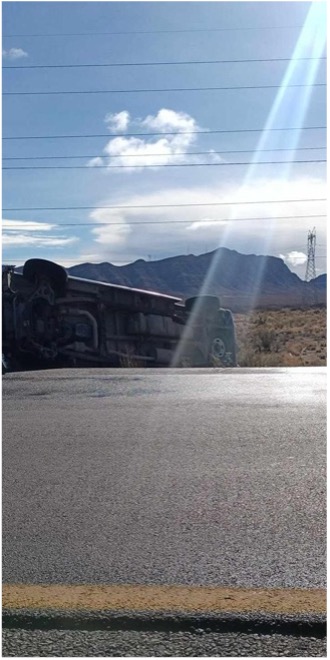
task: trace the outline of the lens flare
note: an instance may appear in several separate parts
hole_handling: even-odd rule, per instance
[[[287,87],[294,84],[312,85],[315,80],[326,42],[326,3],[313,1],[300,34],[290,61],[286,70],[254,153],[249,167],[242,182],[237,198],[246,199],[249,194],[249,187],[258,180],[258,172],[261,168],[256,168],[257,163],[261,162],[262,154],[261,150],[275,148],[280,137],[270,131],[274,128],[292,123],[300,129],[292,132],[286,142],[286,146],[292,150],[291,160],[295,159],[295,153],[312,93],[312,87],[294,88]],[[184,352],[187,339],[190,334],[189,323],[193,325],[199,312],[197,303],[190,317],[190,321],[185,328],[172,362],[172,366],[179,366]],[[213,258],[200,291],[200,295],[206,294],[221,259],[220,255],[216,252]],[[263,259],[256,276],[250,299],[251,308],[253,307],[259,291],[260,285],[267,259]],[[267,254],[276,226],[276,217],[264,228],[263,241],[263,253]],[[225,225],[222,237],[222,243],[228,238],[237,217],[236,207],[232,207],[230,214],[230,222]],[[281,168],[278,178],[280,182],[288,180],[292,167],[292,162],[290,161]],[[297,61],[302,57],[316,58],[309,61]],[[272,211],[267,210],[267,215],[272,215]]]

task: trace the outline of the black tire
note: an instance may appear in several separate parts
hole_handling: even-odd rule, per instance
[[[64,294],[68,278],[68,275],[66,271],[62,266],[50,261],[42,259],[28,259],[23,266],[23,277],[33,283],[37,283],[43,277],[47,278],[56,294],[59,295]]]
[[[199,306],[199,310],[198,310],[200,314],[216,313],[219,309],[220,305],[220,301],[217,296],[205,295],[197,296],[189,298],[185,301],[185,306],[186,310],[190,312],[195,306],[197,303]]]

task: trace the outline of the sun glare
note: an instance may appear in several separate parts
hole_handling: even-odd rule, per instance
[[[291,171],[292,165],[304,120],[309,104],[312,90],[311,86],[315,80],[326,42],[326,5],[322,2],[313,2],[308,13],[291,58],[284,75],[253,156],[252,161],[244,177],[238,196],[244,198],[244,190],[257,181],[260,175],[260,167],[255,167],[262,159],[262,150],[275,148],[279,137],[275,138],[272,129],[283,126],[293,126],[298,129],[289,133],[286,142],[287,148],[292,149],[291,160],[281,166],[278,177],[280,181],[287,181]],[[263,253],[267,254],[272,241],[272,237],[276,226],[276,217],[264,224],[262,232],[263,244]],[[221,258],[216,252],[198,295],[203,295],[207,292],[210,283]],[[172,366],[177,366],[181,360],[187,338],[190,334],[190,328],[188,323],[173,359]],[[234,223],[238,216],[239,211],[233,206],[230,213],[230,221],[226,224],[222,234],[221,242],[224,243],[229,236]],[[253,291],[251,291],[251,302],[252,306],[257,297],[263,272],[264,266],[261,266],[255,280]],[[200,311],[197,303],[190,317],[192,325]],[[292,84],[300,85],[305,87],[287,88]],[[300,61],[303,57],[312,59]],[[271,215],[271,210],[266,213]]]

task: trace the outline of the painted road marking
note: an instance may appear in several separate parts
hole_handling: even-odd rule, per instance
[[[164,612],[235,612],[260,612],[282,614],[326,614],[326,590],[319,588],[310,589],[296,588],[276,588],[264,589],[168,585],[164,586],[124,585],[67,585],[5,584],[2,591],[3,608],[12,609],[22,609],[97,610],[118,610]]]

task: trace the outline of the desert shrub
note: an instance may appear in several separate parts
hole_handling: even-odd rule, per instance
[[[254,344],[257,350],[261,352],[277,352],[278,348],[277,343],[277,337],[275,331],[273,330],[264,329],[259,331],[255,333],[254,338]]]
[[[257,352],[251,348],[241,349],[238,355],[238,363],[240,367],[270,367],[281,366],[282,364],[280,356],[277,354],[269,354]]]
[[[304,362],[301,356],[292,354],[293,353],[284,353],[282,357],[282,360],[283,366],[293,367],[298,366],[303,366]]]
[[[262,325],[264,325],[266,321],[264,317],[263,317],[259,314],[256,319],[255,322],[255,323],[257,326]]]
[[[326,362],[326,308],[310,309],[260,310],[247,314],[235,314],[237,341],[239,346],[238,357],[238,365],[243,366],[324,366]]]

